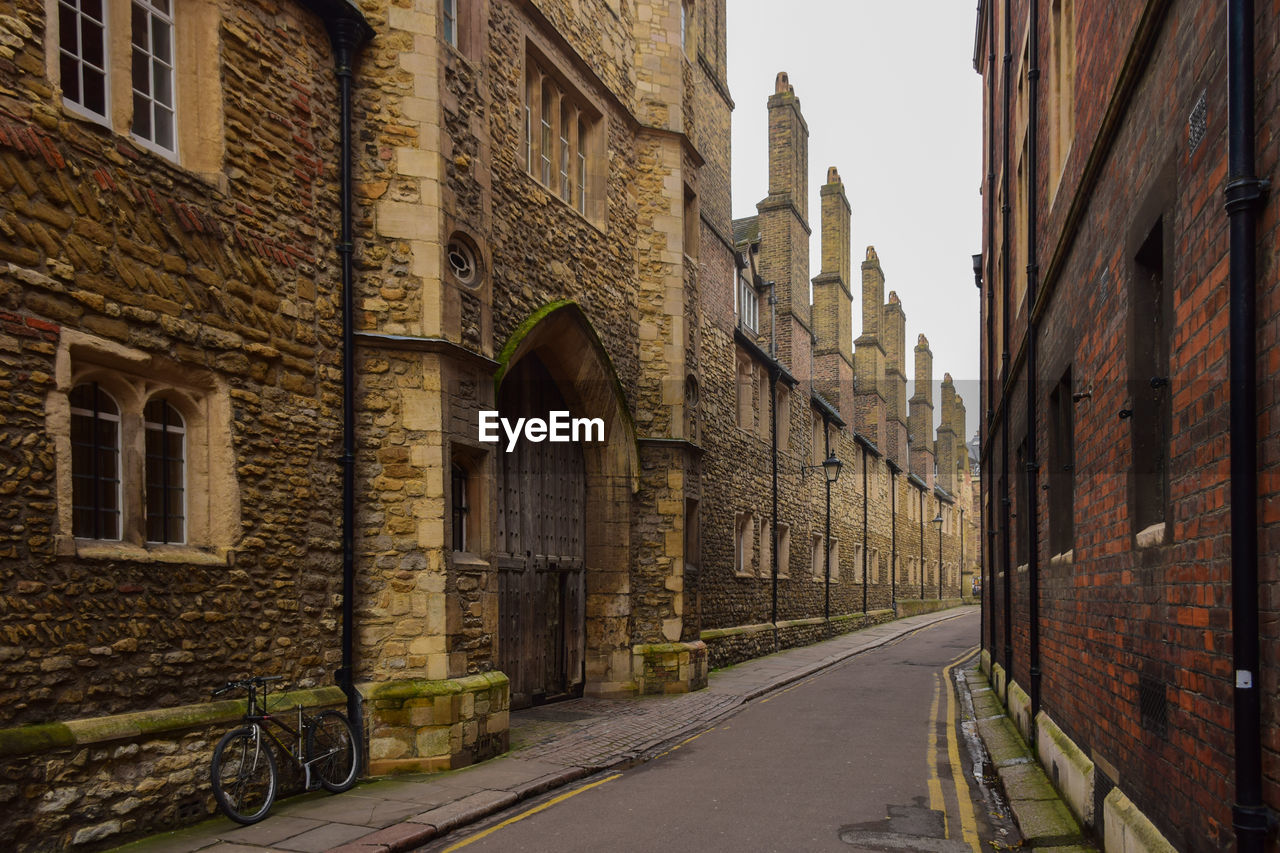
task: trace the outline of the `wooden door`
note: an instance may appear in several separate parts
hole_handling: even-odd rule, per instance
[[[511,707],[516,708],[581,694],[584,679],[585,625],[585,586],[584,545],[585,481],[582,449],[575,443],[532,442],[523,438],[507,453],[505,437],[499,448],[499,481],[497,558],[499,586],[499,667],[511,680]],[[499,406],[501,415],[512,422],[519,417],[548,418],[551,411],[568,409],[554,382],[535,355],[524,357],[504,380]]]

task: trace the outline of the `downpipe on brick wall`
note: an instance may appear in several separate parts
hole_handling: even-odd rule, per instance
[[[1255,176],[1254,0],[1228,0],[1229,171],[1225,207],[1229,218],[1230,423],[1232,594],[1232,635],[1234,683],[1234,731],[1236,794],[1232,810],[1238,852],[1261,853],[1266,842],[1271,817],[1262,799],[1261,730],[1258,673],[1260,648],[1258,598],[1256,364],[1256,236],[1258,210],[1269,187]]]
[[[1026,411],[1028,454],[1026,467],[1028,549],[1029,663],[1030,727],[1034,737],[1037,716],[1040,709],[1040,643],[1038,470],[1037,391],[1037,333],[1036,308],[1038,299],[1037,218],[1038,116],[1039,111],[1038,16],[1039,0],[1031,0],[1029,13],[1028,114],[1027,229],[1028,263],[1026,268],[1028,303],[1028,319],[1025,368],[1026,374]]]
[[[1009,122],[1012,55],[1011,5],[1010,0],[1004,0],[1004,21],[1002,69],[1002,187],[1001,196],[1002,258],[1001,369],[999,380],[1001,399],[1001,478],[1000,482],[1001,534],[999,538],[1001,550],[1000,564],[1003,571],[1003,652],[1006,686],[1012,678],[1013,656],[1012,641],[1012,569],[1009,558],[1009,499],[1008,478],[1009,456],[1009,422],[1006,392],[1009,367],[1009,320],[1011,281],[1009,244],[1011,236],[1009,218],[1011,210],[1009,198],[1010,138]]]
[[[354,405],[354,333],[352,193],[352,97],[353,67],[358,49],[375,34],[356,7],[345,0],[312,0],[308,3],[325,21],[335,56],[335,72],[339,85],[340,175],[340,233],[337,248],[341,263],[342,311],[343,444],[342,461],[342,605],[341,666],[335,675],[338,684],[346,695],[348,716],[357,733],[363,731],[360,698],[354,686],[354,517],[355,426]]]

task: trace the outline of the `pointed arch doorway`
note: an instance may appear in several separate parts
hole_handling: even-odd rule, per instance
[[[496,554],[499,598],[499,667],[509,678],[512,709],[582,694],[585,678],[586,600],[586,479],[583,452],[577,443],[519,440],[511,451],[498,453],[499,475]],[[512,422],[517,418],[547,418],[549,412],[569,409],[544,363],[532,352],[520,359],[504,379],[499,398],[500,415]]]

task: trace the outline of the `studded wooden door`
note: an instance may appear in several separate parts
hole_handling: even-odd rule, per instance
[[[581,694],[584,679],[585,625],[585,578],[584,569],[585,485],[583,455],[577,443],[534,442],[521,437],[512,452],[506,452],[505,436],[498,454],[500,476],[498,500],[499,667],[511,680],[511,707],[516,708]],[[516,418],[548,418],[549,412],[568,409],[546,369],[534,355],[528,355],[505,377],[499,405],[501,415],[513,423]]]

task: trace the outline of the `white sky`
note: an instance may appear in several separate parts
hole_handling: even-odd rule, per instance
[[[728,0],[728,82],[735,104],[732,141],[733,217],[751,216],[768,191],[767,103],[778,71],[787,71],[809,127],[809,223],[814,233],[810,254],[810,277],[820,272],[819,193],[829,166],[837,166],[852,208],[852,248],[855,337],[861,328],[859,267],[868,245],[875,245],[886,279],[886,291],[896,291],[906,312],[907,372],[911,379],[917,334],[925,333],[934,357],[935,415],[938,401],[937,383],[950,371],[967,409],[966,441],[977,429],[979,411],[979,292],[973,282],[971,255],[981,251],[981,78],[971,67],[977,0],[773,0]]]

